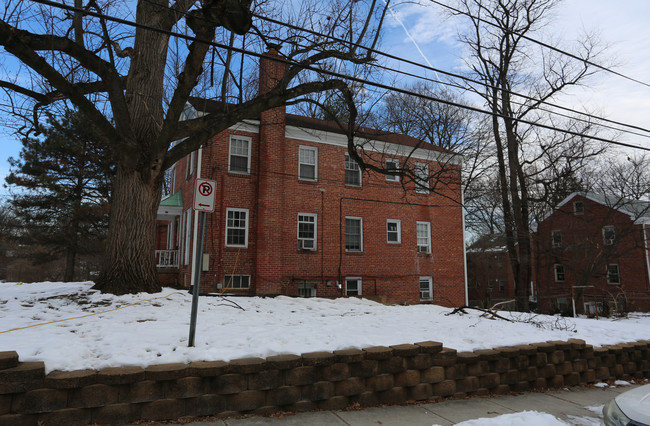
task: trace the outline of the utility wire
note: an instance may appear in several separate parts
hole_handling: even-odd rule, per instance
[[[650,84],[625,75],[621,73],[578,56],[569,52],[567,52],[558,48],[515,31],[509,31],[512,33],[524,39],[556,52],[577,60],[589,65],[631,81],[645,86],[650,88]],[[498,24],[482,18],[475,16],[468,12],[466,12],[448,5],[438,0],[429,0],[430,2],[453,11],[454,13],[461,14],[476,20],[503,30],[503,28]]]
[[[304,69],[324,74],[341,79],[363,84],[367,84],[382,89],[419,97],[423,99],[473,111],[485,115],[511,119],[517,122],[570,135],[620,146],[624,147],[650,151],[650,148],[612,140],[592,135],[587,135],[577,132],[519,118],[511,117],[452,101],[421,94],[384,84],[346,75],[336,72],[322,69],[287,59],[266,56],[270,60],[300,67]],[[84,14],[89,15],[134,27],[157,32],[170,36],[181,38],[186,40],[204,43],[218,48],[227,49],[243,54],[260,58],[265,56],[264,54],[250,51],[245,49],[226,45],[212,41],[202,40],[195,37],[153,27],[95,12],[58,3],[48,0],[32,0],[38,3],[72,11],[84,12]]]
[[[362,48],[373,54],[378,54],[391,59],[431,71],[479,85],[489,89],[494,89],[495,87],[487,83],[476,80],[469,77],[440,69],[403,58],[375,49],[366,47],[359,44],[353,43],[353,47]],[[561,105],[546,101],[540,103],[572,113],[579,114],[597,120],[650,133],[650,129],[613,120],[569,108]],[[303,28],[270,18],[264,17],[253,13],[256,18],[270,22],[278,25],[282,25],[296,30],[303,31],[313,35],[330,38],[333,41],[350,44],[350,42],[333,36],[323,34],[309,29]],[[385,68],[391,71],[409,76],[447,85],[453,85],[453,83],[447,83],[440,81],[434,80],[408,73],[404,71],[391,69],[373,63],[373,66]],[[531,101],[540,102],[536,98],[515,92],[509,89],[504,89],[504,91],[512,95]],[[467,90],[466,86],[456,85],[455,87]]]
[[[539,110],[565,118],[590,124],[594,124],[609,129],[626,133],[645,138],[650,138],[650,131],[640,127],[615,121],[551,103],[547,101],[540,101],[540,105],[548,105],[599,121],[616,124],[620,126],[644,130],[647,134],[629,130],[625,130],[611,125],[600,123],[595,123],[589,119],[562,113],[541,107],[538,107]],[[469,88],[460,84],[427,77],[401,70],[394,69],[380,64],[372,63],[370,66],[417,79],[465,90]],[[538,101],[534,98],[524,95],[506,89],[504,90],[516,96],[528,99],[534,101]],[[467,77],[459,76],[459,78],[480,84],[488,88],[494,88],[488,84],[476,81]],[[292,45],[304,48],[309,46],[292,41]],[[520,106],[524,106],[527,104],[512,99],[512,103]],[[426,69],[437,71],[435,68],[418,64],[420,66]],[[388,56],[393,56],[376,50],[377,53]],[[355,44],[356,47],[366,48],[364,46]],[[408,60],[404,59],[405,63]]]
[[[210,41],[201,40],[195,37],[172,32],[159,29],[99,13],[93,12],[88,14],[128,25],[156,31],[193,41],[204,42],[220,48],[259,57],[264,55],[242,49]],[[421,64],[352,42],[353,46],[364,49],[372,53],[379,54],[388,58],[403,62],[446,75],[486,87],[493,90],[495,86],[464,76]],[[508,93],[531,101],[538,102],[563,110],[588,117],[597,120],[650,133],[649,129],[612,120],[579,111],[546,101],[540,101],[535,98],[506,89]],[[256,18],[310,34],[331,39],[335,41],[347,44],[351,42],[332,36],[328,35],[273,19],[254,14]],[[36,2],[76,11],[75,7],[60,4],[47,0],[33,0]],[[601,124],[597,124],[603,127],[644,137],[648,136]],[[545,111],[561,116],[589,123],[589,121],[546,110]],[[396,70],[388,69],[388,70],[423,79],[438,82],[433,80]],[[373,82],[366,80],[359,80],[359,82],[377,86]],[[304,67],[314,71],[329,72],[309,67]],[[467,90],[464,86],[456,85],[455,87]],[[418,97],[418,93],[410,92],[410,95]],[[440,84],[454,85],[439,81]],[[493,114],[484,110],[483,114]],[[517,120],[525,123],[532,124],[523,120]],[[444,103],[443,99],[437,101]],[[373,65],[378,67],[387,68],[377,65]],[[524,105],[522,102],[517,104]]]
[[[381,55],[390,59],[416,66],[434,72],[439,79],[438,73],[459,79],[491,89],[495,89],[495,87],[487,83],[476,80],[469,77],[435,68],[430,63],[424,56],[422,51],[417,47],[420,53],[428,64],[425,65],[372,48],[330,35],[319,32],[253,13],[252,16],[262,20],[299,31],[305,32],[337,42],[363,49],[368,52]],[[512,95],[531,101],[546,105],[596,120],[649,133],[650,129],[609,119],[567,107],[547,101],[541,101],[536,98],[505,88],[498,88]],[[468,87],[453,83],[436,80],[376,64],[370,64],[373,66],[411,77],[457,88],[468,91]],[[591,124],[595,124],[588,120],[566,115],[550,110],[540,108],[540,110],[563,117]],[[650,139],[650,135],[645,135],[602,124],[595,123],[609,129],[619,131]],[[290,44],[303,47],[310,47],[294,41]],[[268,37],[271,39],[282,42],[287,41],[276,37]],[[415,42],[402,23],[403,28],[414,43]],[[512,101],[517,105],[524,106],[523,102]],[[187,12],[175,10],[186,16]],[[149,2],[152,0],[143,0]]]

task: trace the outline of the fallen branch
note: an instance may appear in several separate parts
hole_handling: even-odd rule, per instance
[[[504,320],[509,322],[513,322],[510,319],[503,317],[498,314],[496,310],[490,309],[486,309],[464,305],[455,309],[451,312],[444,315],[448,316],[460,312],[467,315],[466,309],[470,309],[477,310],[484,313],[480,316],[492,319],[496,319],[496,318]]]

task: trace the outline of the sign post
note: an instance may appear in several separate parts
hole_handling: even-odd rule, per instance
[[[197,179],[195,186],[193,207],[195,211],[199,211],[199,232],[196,250],[195,273],[195,278],[193,284],[193,292],[188,347],[194,347],[199,294],[200,280],[200,276],[202,269],[203,254],[202,256],[205,228],[205,220],[206,212],[213,212],[216,188],[216,181],[205,179]]]

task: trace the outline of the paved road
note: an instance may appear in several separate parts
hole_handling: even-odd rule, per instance
[[[462,400],[454,400],[437,403],[426,403],[414,405],[378,407],[351,411],[325,411],[301,413],[293,415],[286,415],[281,418],[271,417],[254,417],[187,423],[183,426],[244,426],[267,425],[292,426],[331,426],[345,425],[350,426],[368,426],[439,425],[446,426],[467,420],[524,411],[536,411],[549,413],[569,423],[574,424],[570,416],[598,418],[598,413],[584,408],[603,405],[618,394],[632,388],[632,385],[614,388],[575,388],[557,391],[535,392],[486,398],[474,398]]]

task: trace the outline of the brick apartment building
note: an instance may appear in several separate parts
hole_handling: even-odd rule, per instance
[[[650,260],[648,250],[648,225],[650,221],[650,203],[608,197],[592,193],[573,193],[560,203],[554,210],[538,224],[536,236],[537,265],[536,272],[538,283],[540,308],[546,311],[560,311],[571,312],[574,300],[576,312],[591,314],[617,311],[650,311]]]
[[[484,235],[467,248],[467,261],[468,298],[470,305],[488,308],[495,304],[515,299],[515,285],[506,245],[504,234]],[[501,305],[501,308],[514,307],[514,303]]]
[[[287,114],[283,107],[263,112],[260,117],[245,121],[216,136],[201,148],[172,167],[173,195],[163,201],[159,210],[158,259],[160,266],[171,266],[165,276],[188,288],[191,282],[192,257],[197,215],[192,209],[194,184],[197,177],[215,180],[217,184],[215,212],[207,214],[201,292],[223,292],[246,295],[274,295],[334,297],[343,296],[363,296],[386,302],[433,303],[454,306],[466,303],[464,267],[463,218],[461,206],[460,157],[410,137],[362,129],[357,138],[364,146],[364,155],[388,168],[411,165],[422,171],[443,170],[449,182],[430,191],[396,175],[363,172],[347,153],[347,137],[336,123]],[[261,90],[282,72],[282,66],[263,58],[260,73]],[[219,103],[193,98],[188,114],[200,113],[219,107]]]

